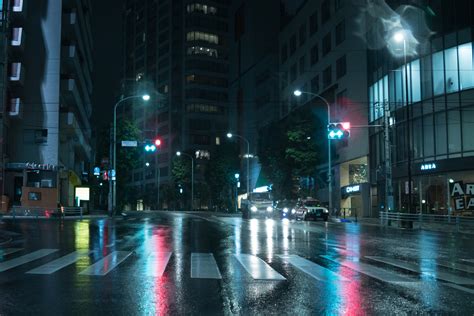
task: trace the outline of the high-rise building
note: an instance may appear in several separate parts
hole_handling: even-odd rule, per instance
[[[368,174],[368,134],[367,121],[366,66],[367,54],[365,42],[357,35],[360,25],[357,18],[360,8],[351,1],[342,1],[317,0],[304,2],[292,16],[280,33],[280,66],[281,78],[280,82],[281,100],[280,114],[283,118],[304,107],[311,107],[315,114],[312,118],[320,121],[322,127],[316,138],[326,140],[328,136],[326,128],[328,108],[322,98],[329,104],[330,122],[349,122],[353,126],[361,126],[358,128],[352,128],[349,139],[331,141],[332,155],[331,160],[332,200],[333,204],[332,215],[341,210],[353,215],[357,212],[359,216],[370,216],[370,188]],[[320,162],[314,175],[317,197],[325,204],[329,202],[327,140],[320,143]],[[294,94],[294,90],[304,91],[298,98]]]
[[[368,68],[369,124],[381,125],[385,118],[384,106],[390,107],[390,136],[392,180],[394,210],[404,212],[444,215],[473,215],[471,198],[474,194],[469,184],[474,183],[474,79],[473,45],[474,3],[468,0],[452,1],[433,0],[429,1],[419,1],[414,5],[404,5],[403,1],[387,1],[387,5],[370,8],[373,12],[369,12],[371,31],[367,40],[374,50],[370,50]],[[383,130],[372,127],[370,135],[370,173],[374,199],[373,206],[375,210],[385,210],[386,206],[387,159]]]
[[[90,10],[90,0],[70,1],[64,0],[38,1],[12,0],[3,2],[9,18],[8,67],[8,81],[3,96],[6,102],[2,112],[5,172],[3,194],[7,196],[12,204],[30,207],[55,208],[59,202],[66,206],[75,204],[75,187],[82,184],[83,173],[89,172],[92,158],[90,125],[92,106],[90,98],[92,90],[91,74],[92,70]]]
[[[246,169],[246,159],[250,159],[249,163],[250,167],[250,192],[257,186],[268,184],[264,180],[260,181],[261,168],[256,157],[258,150],[259,129],[271,122],[279,119],[279,80],[278,37],[280,29],[280,4],[272,0],[253,1],[249,0],[237,0],[232,2],[231,13],[230,66],[230,81],[229,92],[230,96],[229,131],[240,135],[249,141],[250,155],[242,159],[243,181],[247,180]],[[247,148],[245,142],[241,142],[241,153],[245,153]],[[263,16],[267,17],[263,24],[262,20]]]
[[[212,147],[219,144],[227,129],[228,97],[228,14],[229,4],[227,0],[210,0],[202,1],[180,0],[161,0],[149,1],[128,0],[125,7],[124,18],[125,26],[124,35],[124,96],[152,88],[157,92],[149,94],[156,98],[148,106],[123,107],[122,118],[125,113],[134,120],[141,131],[143,140],[160,137],[162,141],[161,147],[156,154],[143,154],[140,168],[134,170],[131,185],[140,192],[157,192],[158,180],[161,184],[170,182],[172,162],[178,149],[193,156],[195,161],[196,182],[201,178]],[[157,206],[152,200],[145,207]]]

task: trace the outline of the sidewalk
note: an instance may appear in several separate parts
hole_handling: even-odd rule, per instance
[[[349,223],[363,225],[385,227],[389,227],[394,229],[407,230],[424,230],[437,232],[452,233],[458,233],[474,235],[474,227],[460,225],[458,226],[454,224],[426,222],[413,222],[413,228],[409,228],[401,227],[400,223],[395,221],[392,222],[391,225],[382,225],[382,224],[379,218],[357,218],[357,223],[353,217],[344,219],[342,218],[330,218],[331,221],[337,223]]]

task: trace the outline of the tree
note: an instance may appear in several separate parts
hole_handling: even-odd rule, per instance
[[[319,119],[312,112],[310,107],[294,112],[282,121],[272,123],[263,129],[260,133],[259,159],[264,169],[268,175],[273,185],[274,196],[279,199],[284,198],[295,198],[300,192],[300,177],[314,176],[320,157],[321,139],[324,138],[320,135],[324,130]]]
[[[139,141],[140,135],[140,131],[136,125],[130,120],[121,120],[117,127],[117,169],[117,203],[120,208],[122,208],[126,202],[131,200],[126,198],[127,188],[126,190],[127,185],[132,179],[132,170],[138,166],[140,157],[140,147],[121,147],[119,145],[122,140],[135,140]]]
[[[209,188],[209,195],[214,206],[225,208],[232,209],[232,190],[235,185],[235,179],[234,175],[239,171],[239,155],[238,148],[235,143],[224,143],[215,147],[211,153],[209,162],[205,174]]]

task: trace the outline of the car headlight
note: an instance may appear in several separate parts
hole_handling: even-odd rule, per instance
[[[251,209],[252,212],[257,212],[257,210],[258,210],[256,206],[252,206]]]
[[[294,210],[293,208],[291,211],[292,214],[295,214],[296,212],[295,208]]]
[[[324,209],[323,211],[324,213],[328,213],[330,212],[326,209]]]
[[[273,207],[269,206],[268,206],[266,210],[268,211],[266,212],[272,212],[273,211]]]
[[[284,213],[288,213],[289,212],[288,208],[284,208],[283,211]]]

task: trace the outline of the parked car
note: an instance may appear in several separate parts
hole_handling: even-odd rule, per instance
[[[283,219],[285,218],[292,219],[295,217],[297,207],[297,201],[293,200],[288,200],[284,199],[286,200],[280,200],[275,203],[275,216],[278,216]]]
[[[315,199],[308,199],[300,201],[298,208],[296,210],[295,215],[296,219],[301,220],[313,220],[322,219],[327,222],[329,216],[329,212],[327,208],[323,207],[319,201]]]
[[[241,201],[242,214],[242,218],[246,218],[247,219],[259,217],[268,218],[273,218],[274,216],[273,200],[271,194],[268,192],[253,192],[255,193],[250,193],[248,198]]]

